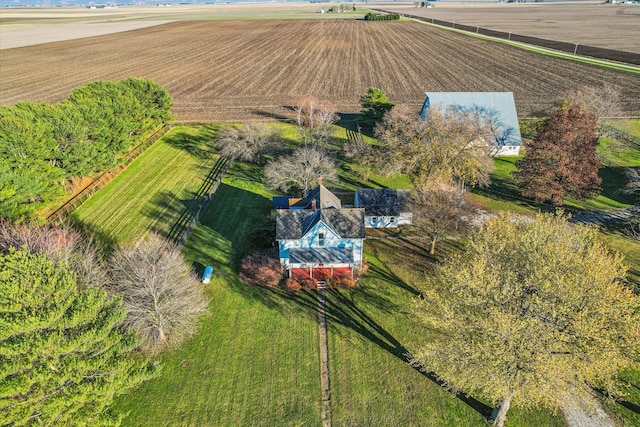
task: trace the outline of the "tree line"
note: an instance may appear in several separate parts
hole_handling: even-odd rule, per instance
[[[106,171],[122,162],[126,154],[160,124],[171,119],[172,98],[164,88],[150,80],[134,78],[128,78],[117,82],[97,81],[73,90],[67,99],[57,104],[28,102],[19,102],[12,106],[0,106],[0,216],[13,221],[18,221],[32,218],[44,205],[63,196],[67,187],[75,180],[99,172]]]
[[[166,348],[178,345],[194,331],[199,317],[205,312],[208,302],[202,285],[174,245],[155,235],[140,240],[131,247],[119,248],[110,255],[99,256],[98,249],[71,228],[15,226],[0,222],[0,382],[0,417],[3,425],[19,426],[36,425],[119,425],[121,416],[109,410],[114,397],[157,375],[157,363],[148,359]]]

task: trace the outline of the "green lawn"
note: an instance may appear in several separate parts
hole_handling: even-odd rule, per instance
[[[531,201],[520,196],[520,192],[511,174],[516,171],[515,162],[520,158],[514,157],[496,157],[494,161],[496,168],[491,177],[491,183],[488,189],[473,189],[473,193],[491,198],[490,205],[498,210],[509,210],[520,211],[532,209],[537,211],[538,206]],[[565,207],[577,209],[593,210],[630,207],[635,201],[636,197],[619,194],[618,190],[627,184],[621,167],[611,166],[605,166],[598,172],[603,181],[601,194],[592,199],[580,200],[569,197],[565,199]],[[640,157],[640,149],[636,149],[632,152]]]
[[[73,213],[72,220],[98,239],[102,244],[109,245],[116,243],[130,243],[137,238],[151,231],[166,235],[185,209],[196,210],[199,203],[196,193],[218,158],[213,150],[212,143],[214,127],[176,127],[169,131],[163,138],[148,149],[126,169]]]
[[[248,239],[252,230],[270,211],[269,193],[260,185],[244,179],[253,169],[239,165],[233,167],[214,197],[212,203],[184,246],[183,254],[201,272],[206,264],[214,267],[214,278],[207,289],[211,299],[209,314],[204,318],[196,336],[180,348],[162,355],[163,372],[160,377],[143,384],[138,390],[117,400],[116,409],[130,414],[124,421],[124,426],[149,426],[168,425],[212,426],[235,425],[258,426],[289,425],[320,426],[320,371],[318,351],[318,328],[316,317],[310,315],[310,311],[297,309],[299,300],[303,306],[307,300],[315,301],[312,295],[303,293],[295,296],[282,292],[250,287],[241,282],[232,266],[249,250]]]
[[[114,409],[126,415],[123,426],[187,425],[192,426],[249,425],[254,426],[321,425],[321,402],[316,293],[293,293],[246,286],[235,273],[242,257],[252,250],[251,234],[270,218],[270,193],[262,184],[262,168],[235,162],[182,251],[200,275],[207,264],[214,267],[214,278],[207,289],[211,304],[195,336],[182,346],[159,355],[163,373],[115,401]],[[433,264],[458,248],[456,242],[446,241],[437,246],[436,260],[428,255],[421,246],[396,240],[368,240],[365,247],[370,272],[355,289],[327,293],[332,410],[334,426],[465,426],[484,425],[483,415],[489,408],[480,396],[455,396],[436,383],[432,375],[426,375],[408,365],[406,355],[417,332],[407,311],[415,292],[414,284],[429,277]],[[165,233],[184,208],[193,208],[194,195],[216,159],[209,142],[215,128],[175,128],[75,213],[75,218],[105,242],[126,243],[151,230]],[[367,181],[344,160],[339,190],[345,191],[364,186],[411,186],[406,177],[371,176]],[[499,163],[496,177],[503,177],[501,184],[506,195],[479,194],[475,197],[529,212],[536,208],[508,196],[514,185],[508,180],[512,159]],[[545,411],[521,412],[515,402],[507,426],[563,426],[563,421]],[[639,246],[610,234],[612,245],[627,254],[636,267],[640,264]],[[283,145],[291,144],[295,136],[285,127]],[[634,382],[635,370],[625,377]],[[620,412],[626,420],[634,417]]]
[[[479,401],[479,396],[455,396],[436,383],[434,377],[411,367],[407,362],[406,352],[415,351],[412,345],[413,338],[420,335],[420,330],[413,325],[408,310],[412,300],[416,295],[415,282],[427,280],[435,261],[423,248],[418,241],[406,242],[395,240],[369,240],[366,244],[366,256],[369,266],[368,274],[353,290],[331,291],[328,296],[329,346],[333,417],[334,425],[344,426],[485,426],[482,414],[492,410],[486,402]],[[510,412],[508,426],[561,426],[564,422],[547,411],[521,412],[515,405]],[[437,259],[444,259],[450,253],[459,249],[456,243],[448,241],[437,247]]]
[[[290,294],[284,291],[253,288],[242,283],[234,272],[238,261],[250,250],[249,235],[269,215],[271,194],[255,181],[260,178],[260,169],[236,162],[213,199],[212,204],[184,247],[184,253],[200,273],[206,264],[214,267],[215,277],[208,289],[211,299],[210,310],[196,336],[180,349],[162,355],[163,374],[116,401],[116,409],[130,414],[124,421],[124,426],[167,425],[320,425],[320,401],[318,331],[315,293]],[[397,248],[383,243],[369,245],[370,273],[362,285],[351,291],[331,292],[328,296],[330,362],[333,421],[335,426],[483,425],[480,413],[407,364],[402,355],[412,333],[406,309],[415,293],[409,282],[420,278],[433,261],[422,257],[423,251],[410,247]],[[509,425],[561,425],[544,413],[520,414],[515,408]],[[443,251],[456,249],[443,244]],[[420,261],[418,270],[412,261]]]

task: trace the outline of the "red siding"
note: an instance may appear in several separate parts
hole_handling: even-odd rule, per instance
[[[326,267],[318,267],[312,269],[313,278],[317,280],[324,280],[325,276],[333,275],[333,277],[339,278],[352,277],[352,269],[347,267],[334,268]],[[310,273],[309,268],[292,268],[290,273],[292,278],[297,279],[310,279]]]

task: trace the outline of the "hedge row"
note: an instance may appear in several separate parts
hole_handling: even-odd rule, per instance
[[[371,12],[370,12],[365,15],[364,20],[369,21],[381,21],[394,20],[398,20],[400,19],[400,15],[395,13],[386,14],[382,14]]]
[[[0,216],[12,221],[27,220],[34,216],[43,206],[62,197],[70,183],[84,177],[111,170],[126,160],[126,154],[139,144],[164,122],[171,119],[172,98],[164,88],[149,80],[133,78],[128,78],[117,82],[97,81],[73,90],[67,99],[57,104],[20,102],[12,106],[0,106]]]

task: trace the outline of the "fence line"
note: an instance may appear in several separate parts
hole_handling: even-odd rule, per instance
[[[98,177],[73,196],[53,212],[47,216],[46,221],[51,222],[57,220],[61,220],[69,217],[72,212],[80,205],[110,181],[121,172],[136,158],[147,148],[157,141],[169,130],[170,125],[164,124],[141,143],[132,149],[125,157],[124,162],[117,166],[114,170],[101,173]]]
[[[206,194],[197,212],[192,217],[187,209],[184,214],[186,220],[191,217],[191,221],[186,221],[181,224],[180,219],[174,225],[169,237],[175,241],[178,247],[182,247],[190,235],[193,229],[198,222],[202,214],[207,208],[213,196],[219,187],[223,179],[233,162],[226,158],[221,157],[212,169],[201,188]],[[211,182],[213,183],[208,189],[204,190]],[[215,181],[212,180],[215,176]],[[176,238],[180,236],[179,240]]]
[[[478,26],[465,25],[458,23],[403,13],[399,13],[402,17],[414,19],[432,24],[454,29],[467,31],[473,33],[511,41],[524,43],[536,46],[552,49],[571,54],[609,60],[631,64],[640,65],[640,54],[629,52],[586,45],[577,43],[565,42],[518,34],[510,32],[504,32]],[[373,10],[386,13],[397,13],[379,9],[371,9]]]

